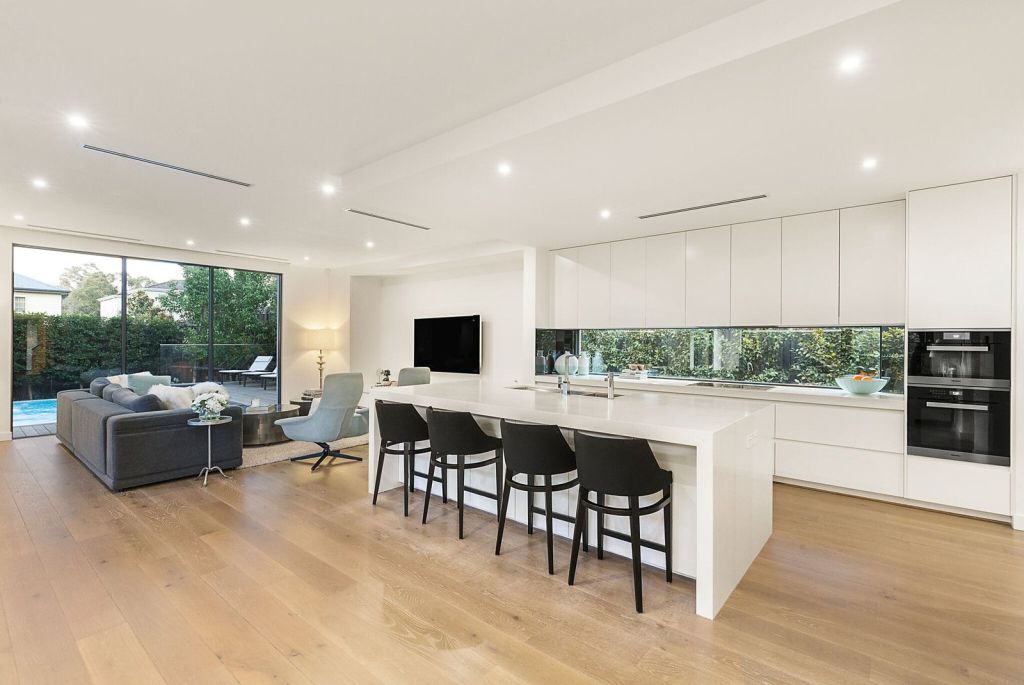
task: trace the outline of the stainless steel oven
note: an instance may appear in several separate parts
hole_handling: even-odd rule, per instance
[[[961,330],[931,331],[914,330],[908,333],[908,385],[1010,388],[1010,367],[1012,352],[1009,331],[965,331]]]
[[[1006,389],[980,389],[909,386],[907,392],[908,434],[908,454],[1006,466],[1010,466],[1010,392]]]

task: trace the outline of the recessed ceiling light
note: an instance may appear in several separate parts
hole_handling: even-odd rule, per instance
[[[67,116],[67,122],[73,129],[82,130],[89,128],[89,120],[80,114],[74,113]]]
[[[497,172],[499,175],[506,176],[510,175],[512,171],[512,168],[510,164],[506,162],[503,162],[497,165]]]
[[[195,241],[191,239],[189,239],[186,241],[186,245],[190,246],[194,246],[195,245]]]
[[[374,247],[374,242],[372,241],[367,241],[365,244],[366,248],[371,249]]]
[[[862,162],[862,168],[868,170],[877,168],[878,163],[878,159],[871,157],[865,158]]]
[[[36,178],[31,181],[34,188],[40,189],[44,189],[48,187],[48,183],[45,179],[41,178]]]
[[[305,261],[309,261],[310,259],[310,257],[308,256],[304,256],[303,259]]]
[[[14,214],[12,218],[16,221],[23,221],[25,217],[21,214]]]
[[[323,183],[321,186],[321,190],[324,195],[330,196],[335,194],[337,189],[334,184],[328,183]]]
[[[600,216],[602,219],[606,219],[610,218],[612,212],[608,209],[602,209],[600,212]]]
[[[841,72],[849,74],[854,73],[860,70],[863,64],[863,56],[858,53],[855,53],[844,56],[839,63],[839,69]]]
[[[247,226],[251,225],[251,220],[247,217],[241,217],[239,220],[239,224],[243,226]]]

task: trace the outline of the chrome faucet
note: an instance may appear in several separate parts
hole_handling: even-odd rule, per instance
[[[562,395],[567,396],[570,394],[570,384],[568,371],[566,371],[563,375],[559,377],[558,386],[561,391]]]
[[[615,395],[615,391],[614,376],[613,372],[609,371],[606,376],[607,388],[607,399],[614,399]]]

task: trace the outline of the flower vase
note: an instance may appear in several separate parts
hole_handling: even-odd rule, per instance
[[[592,374],[603,374],[605,371],[605,366],[602,354],[599,349],[593,356],[591,367]]]

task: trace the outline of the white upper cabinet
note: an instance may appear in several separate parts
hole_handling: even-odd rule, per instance
[[[579,327],[579,289],[578,248],[569,248],[550,252],[551,263],[549,271],[550,277],[549,285],[550,303],[550,324],[553,328],[562,329],[574,329]]]
[[[837,325],[839,318],[839,210],[822,212],[782,218],[782,281],[781,324],[785,326],[812,326]]]
[[[613,328],[643,328],[645,324],[645,293],[646,251],[645,238],[611,243],[610,250],[610,271],[609,326]]]
[[[779,326],[781,318],[781,220],[777,218],[734,225],[731,228],[731,326]]]
[[[579,289],[579,328],[609,328],[610,300],[610,243],[578,247]]]
[[[1011,270],[1012,180],[1009,176],[992,179],[908,192],[907,199],[908,328],[921,329],[961,328],[967,329],[1009,328],[1011,324]]]
[[[646,252],[646,309],[645,326],[652,328],[663,328],[682,327],[686,325],[685,312],[686,272],[686,232],[646,238],[645,242]]]
[[[840,325],[854,325],[903,324],[905,320],[906,264],[906,204],[903,200],[840,210]]]
[[[687,326],[728,326],[730,322],[730,254],[731,230],[729,226],[689,231],[686,236],[686,267],[685,310]]]

